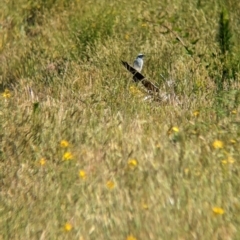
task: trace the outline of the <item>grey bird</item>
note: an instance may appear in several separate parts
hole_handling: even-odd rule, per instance
[[[136,58],[133,63],[133,67],[139,72],[141,72],[143,65],[143,57],[146,55],[139,53],[137,57]]]
[[[137,82],[141,82],[148,91],[154,92],[158,92],[160,91],[159,88],[150,81],[145,78],[146,77],[139,72],[142,70],[143,64],[143,59],[144,55],[143,54],[139,54],[135,60],[134,59],[133,67],[130,65],[125,61],[121,61],[124,67],[131,73],[132,73],[134,82],[139,83]]]

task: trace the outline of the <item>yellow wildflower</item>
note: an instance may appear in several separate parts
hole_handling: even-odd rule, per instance
[[[193,112],[193,115],[196,117],[198,117],[200,113],[197,109],[196,111]]]
[[[142,202],[141,207],[146,210],[148,209],[148,205],[144,202]]]
[[[68,147],[69,146],[69,142],[65,140],[62,140],[60,143],[61,147],[64,148]]]
[[[115,186],[114,182],[112,181],[107,181],[106,185],[108,189],[113,189]]]
[[[80,170],[79,173],[79,177],[83,179],[86,179],[87,176],[85,171],[84,170]]]
[[[3,97],[6,98],[10,98],[11,96],[11,94],[9,90],[7,89],[5,89],[5,90],[2,94]]]
[[[179,132],[179,128],[175,126],[173,127],[171,127],[167,132],[168,135],[170,135],[174,133],[177,134]]]
[[[215,140],[212,144],[212,146],[216,149],[222,149],[224,146],[223,142],[219,140]]]
[[[129,87],[129,91],[134,95],[138,96],[142,96],[144,94],[135,86],[133,85]]]
[[[172,127],[173,132],[179,133],[177,132],[179,132],[179,128],[175,126],[176,127]]]
[[[141,27],[142,26],[143,27],[147,27],[147,24],[146,23],[142,23]]]
[[[72,160],[73,158],[73,156],[71,152],[66,152],[65,154],[64,152],[63,159],[64,160]]]
[[[128,162],[128,166],[132,169],[136,168],[138,164],[137,162],[138,161],[134,159],[130,159]]]
[[[218,207],[213,207],[212,209],[213,213],[217,215],[220,215],[224,214],[224,210],[222,208]]]
[[[227,160],[223,160],[221,161],[223,165],[226,165],[227,164]]]
[[[67,233],[68,232],[72,230],[72,225],[70,223],[66,223],[64,227],[64,229]]]
[[[238,112],[236,110],[232,110],[231,112],[232,114],[236,114]]]
[[[128,40],[129,39],[129,35],[127,34],[125,34],[125,39]]]
[[[42,166],[46,164],[46,160],[43,158],[42,157],[39,161],[40,165]]]
[[[128,240],[137,240],[134,236],[130,235],[125,239]]]

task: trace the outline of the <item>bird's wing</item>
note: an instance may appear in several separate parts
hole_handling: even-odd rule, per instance
[[[142,74],[135,69],[126,62],[125,61],[121,61],[124,66],[127,70],[133,74],[133,78],[135,81],[136,82],[141,82],[148,91],[155,92],[159,92],[159,88],[151,82],[145,78]]]
[[[143,79],[141,82],[148,91],[155,92],[159,92],[160,91],[159,88],[150,81],[146,79]]]
[[[126,62],[124,61],[122,61],[122,63],[126,69],[134,75],[134,79],[137,83],[138,82],[144,79],[145,77],[139,72],[134,68]]]

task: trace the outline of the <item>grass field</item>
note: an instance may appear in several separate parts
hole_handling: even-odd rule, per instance
[[[109,0],[44,0],[2,0],[0,4],[0,207],[0,239],[35,239],[124,240],[211,239],[221,240],[240,239],[240,150],[240,107],[239,65],[240,55],[240,2],[236,0],[226,1],[184,0],[147,0],[143,1]],[[162,93],[166,92],[174,96],[171,100],[162,102],[149,97],[143,86],[132,81],[132,76],[121,64],[121,60],[131,63],[139,52],[146,54],[143,74],[160,88]],[[174,87],[166,87],[166,81],[175,81]]]

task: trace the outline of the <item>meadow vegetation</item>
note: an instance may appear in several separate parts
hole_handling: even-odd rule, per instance
[[[123,0],[43,0],[1,0],[0,5],[0,203],[0,239],[66,239],[95,240],[186,239],[240,239],[240,181],[239,177],[240,165],[239,61],[240,57],[240,1],[234,0],[225,1],[187,0],[147,0],[143,1]],[[131,63],[139,52],[146,54],[143,74],[164,91],[170,91],[165,85],[165,81],[175,81],[173,91],[179,101],[163,102],[145,98],[148,94],[140,84],[135,84],[130,73],[121,65],[121,60]]]

